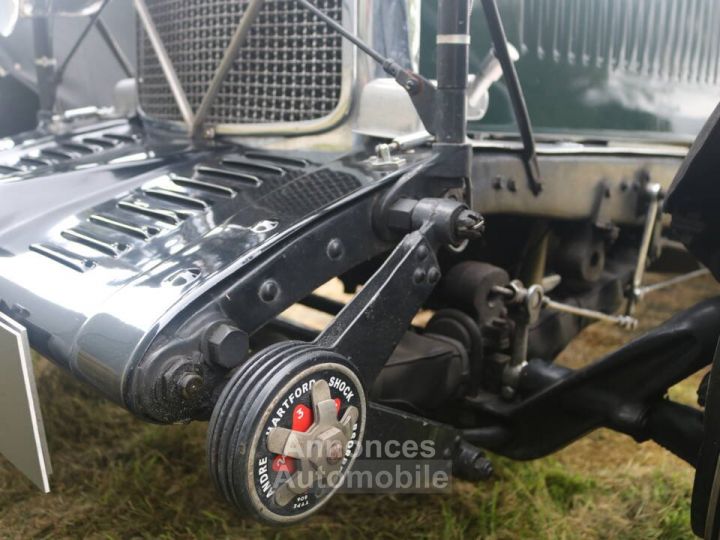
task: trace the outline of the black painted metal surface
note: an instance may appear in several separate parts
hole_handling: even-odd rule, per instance
[[[0,179],[0,308],[28,327],[33,346],[121,404],[127,376],[161,330],[172,322],[174,316],[220,283],[225,287],[262,257],[355,198],[365,198],[403,171],[391,173],[374,171],[363,163],[367,155],[271,153],[228,145],[197,147],[168,133],[146,133],[126,122],[112,122],[60,136],[14,141],[15,147],[0,153],[4,174]],[[409,167],[424,159],[420,152],[409,160]],[[268,309],[268,318],[278,314]],[[242,309],[252,311],[253,304]]]

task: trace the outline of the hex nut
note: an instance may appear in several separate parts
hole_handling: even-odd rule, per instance
[[[181,376],[178,382],[178,387],[183,398],[189,401],[197,399],[202,393],[204,383],[203,379],[198,373],[192,372],[188,372]]]

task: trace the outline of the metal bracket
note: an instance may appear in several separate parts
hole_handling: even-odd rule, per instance
[[[378,374],[441,277],[441,271],[435,252],[439,247],[481,234],[483,222],[479,214],[469,210],[464,204],[446,199],[425,199],[418,201],[403,199],[390,217],[396,219],[395,230],[410,231],[352,301],[348,303],[316,340],[317,345],[335,350],[353,362],[363,378],[363,383],[369,388]]]
[[[406,163],[406,159],[400,156],[394,155],[392,153],[392,148],[391,144],[381,143],[376,146],[376,155],[369,158],[367,162],[370,166],[376,169],[386,170],[389,169],[391,170],[398,169]]]

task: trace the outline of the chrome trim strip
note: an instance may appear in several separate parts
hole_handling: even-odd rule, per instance
[[[183,194],[172,190],[161,188],[143,188],[142,192],[149,197],[153,197],[174,203],[179,205],[197,209],[204,211],[210,207],[210,203],[202,199]]]
[[[148,241],[162,231],[159,227],[149,226],[141,226],[126,222],[119,219],[101,214],[94,214],[89,217],[89,221],[98,225],[133,236],[142,240]]]
[[[688,147],[668,145],[633,145],[601,146],[580,144],[540,143],[537,146],[537,155],[627,155],[673,157],[685,157],[688,151]],[[471,142],[473,149],[512,151],[520,151],[523,147],[522,143],[515,141],[476,141]]]
[[[436,42],[439,45],[470,45],[471,41],[470,35],[466,34],[438,34]]]
[[[98,238],[83,230],[74,228],[65,230],[60,233],[62,237],[69,241],[81,244],[96,250],[104,254],[115,258],[128,249],[127,244],[120,244]]]
[[[221,160],[221,164],[226,166],[233,167],[237,169],[244,169],[246,172],[260,174],[266,174],[280,176],[282,176],[286,173],[284,169],[275,165],[264,163],[259,163],[250,159],[228,157]]]
[[[209,192],[231,198],[235,197],[237,193],[234,189],[221,185],[203,181],[197,179],[184,177],[171,173],[169,176],[170,180],[178,186]]]
[[[219,178],[240,183],[245,186],[250,187],[258,187],[262,185],[262,180],[255,175],[234,170],[213,167],[205,166],[200,166],[195,168],[195,175],[202,177]]]
[[[38,244],[31,244],[28,250],[44,256],[73,270],[83,273],[95,267],[95,262],[78,254],[69,251],[57,246],[47,243],[42,243]]]
[[[128,201],[127,200],[118,202],[118,207],[124,210],[138,214],[168,223],[172,225],[178,225],[183,222],[184,217],[171,210],[167,210],[144,205],[134,201]]]

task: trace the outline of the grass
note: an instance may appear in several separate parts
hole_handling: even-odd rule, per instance
[[[213,490],[205,465],[205,425],[157,426],[140,422],[40,359],[38,382],[54,470],[52,495],[41,495],[6,462],[0,458],[0,538],[87,538],[110,539],[159,538],[353,538],[404,539],[408,538],[567,539],[690,539],[689,506],[693,469],[652,443],[636,444],[628,438],[602,429],[548,458],[521,464],[495,456],[495,477],[489,482],[474,484],[456,480],[451,495],[338,495],[320,515],[299,527],[271,530],[236,515]],[[673,312],[719,290],[708,278],[650,297],[640,313],[643,330],[661,322]],[[622,331],[599,324],[589,328],[559,358],[566,365],[581,365],[624,343],[630,336]],[[672,396],[691,403],[699,379],[698,375],[671,390]]]

